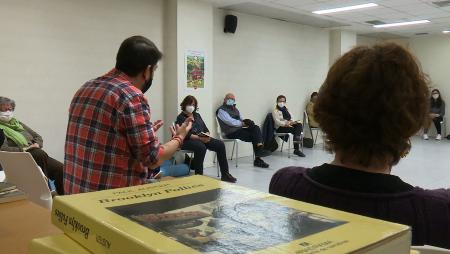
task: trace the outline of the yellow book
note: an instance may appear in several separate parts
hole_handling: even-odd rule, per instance
[[[406,254],[410,253],[411,232],[409,227],[326,208],[273,195],[226,183],[204,176],[193,176],[152,184],[73,195],[56,197],[53,203],[52,222],[70,237],[94,253],[130,253],[134,254],[163,253],[178,253],[182,254],[197,253],[222,254],[237,253],[291,253],[296,254],[337,253],[361,253]]]
[[[28,254],[91,254],[91,252],[87,250],[80,245],[64,234],[60,234],[56,235],[42,238],[33,239],[30,243],[28,247]]]

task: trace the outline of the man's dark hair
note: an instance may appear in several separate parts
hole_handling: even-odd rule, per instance
[[[287,101],[285,96],[283,95],[279,95],[276,100],[277,102],[281,99],[285,99],[283,100]]]
[[[131,77],[134,77],[144,70],[150,65],[155,65],[162,58],[162,54],[153,42],[146,38],[142,36],[132,36],[123,41],[118,51],[116,59],[116,68]]]

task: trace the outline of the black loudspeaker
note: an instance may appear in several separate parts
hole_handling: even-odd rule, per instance
[[[237,16],[231,15],[227,15],[226,14],[225,19],[224,33],[235,33],[237,27],[237,23],[238,21]]]

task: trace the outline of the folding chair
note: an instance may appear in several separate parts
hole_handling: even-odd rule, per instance
[[[306,111],[304,111],[303,116],[303,120],[304,126],[303,126],[305,129],[305,125],[308,125],[308,128],[310,132],[311,136],[311,137],[313,140],[313,145],[315,145],[316,144],[318,135],[321,130],[317,127],[311,127],[310,123],[309,122],[309,117]],[[313,131],[316,131],[316,134],[314,138]]]
[[[10,182],[16,185],[18,189],[26,193],[29,200],[45,208],[50,209],[52,208],[52,196],[48,184],[48,180],[29,152],[2,152],[0,154],[0,163],[2,164],[6,177],[6,182]]]

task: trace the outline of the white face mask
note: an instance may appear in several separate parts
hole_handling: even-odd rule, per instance
[[[439,94],[434,94],[431,96],[435,99],[438,99],[439,98]]]
[[[277,103],[278,107],[283,108],[285,106],[285,102],[279,102]]]
[[[0,112],[0,121],[4,122],[8,122],[12,119],[14,115],[13,111],[7,111],[3,112]]]
[[[186,112],[191,113],[193,113],[195,111],[195,107],[191,105],[187,105],[189,106],[186,106]]]

